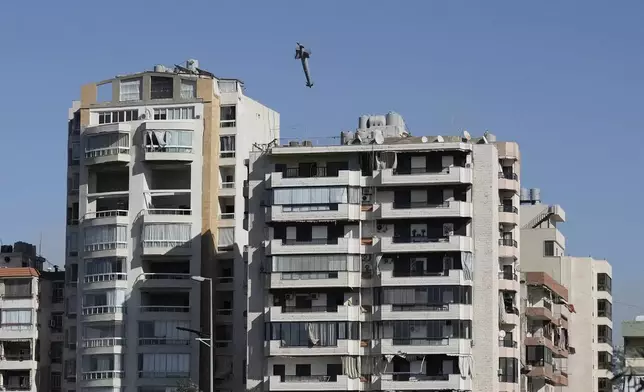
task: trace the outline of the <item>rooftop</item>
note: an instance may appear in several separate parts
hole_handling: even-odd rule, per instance
[[[30,267],[18,267],[14,268],[0,268],[0,278],[12,278],[33,277],[38,277],[40,276],[39,272],[35,269]]]

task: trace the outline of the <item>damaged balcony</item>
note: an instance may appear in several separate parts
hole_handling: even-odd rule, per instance
[[[412,355],[405,358],[394,357],[391,363],[387,364],[386,369],[373,386],[379,390],[472,390],[471,370],[472,364],[464,357],[444,355]]]
[[[375,277],[375,284],[383,286],[406,286],[436,284],[460,286],[472,284],[471,274],[472,268],[472,254],[467,252],[425,252],[421,253],[403,253],[383,255],[379,263],[380,275]]]
[[[379,180],[375,180],[376,184],[385,186],[406,185],[458,184],[472,184],[472,170],[469,161],[468,152],[456,152],[448,154],[440,152],[416,153],[398,153],[396,160],[396,167],[388,167],[380,171]]]
[[[468,235],[470,222],[466,219],[455,219],[449,222],[441,219],[434,220],[424,220],[396,222],[390,222],[378,221],[375,236],[380,238],[374,245],[378,253],[421,252],[454,251],[471,252],[473,247],[472,238]]]
[[[15,370],[35,368],[37,366],[34,360],[33,349],[31,341],[0,341],[0,370]]]
[[[173,161],[192,162],[195,156],[193,144],[194,134],[194,124],[189,121],[180,121],[166,120],[164,121],[146,121],[143,125],[143,143],[144,157],[145,161],[155,161],[159,162],[168,161]]]
[[[84,154],[84,165],[114,164],[119,164],[121,165],[129,163],[131,158],[130,153],[131,142],[130,141],[131,128],[130,124],[124,123],[116,123],[89,127],[83,132]]]
[[[270,273],[270,279],[267,286],[271,289],[287,289],[329,287],[360,287],[362,278],[360,269],[361,257],[357,254],[344,254],[340,252],[336,254],[293,254],[275,255],[270,258],[270,264],[265,265],[264,270]]]
[[[173,289],[146,290],[141,292],[141,304],[140,309],[141,317],[147,317],[147,315],[156,319],[160,318],[169,319],[190,319],[190,294],[189,290],[183,290]]]
[[[0,370],[1,390],[5,392],[32,391],[32,376],[31,371],[27,370]]]
[[[568,334],[567,329],[558,327],[547,320],[534,319],[529,317],[527,321],[526,334],[524,341],[525,347],[546,347],[551,352],[553,357],[562,358],[567,358],[569,354]]]
[[[357,238],[358,226],[354,225],[332,224],[324,224],[290,223],[288,224],[276,224],[271,230],[273,239],[266,242],[266,255],[283,254],[359,254],[361,249],[361,240]]]
[[[269,321],[273,322],[286,321],[364,321],[367,310],[360,307],[357,293],[347,292],[343,289],[327,289],[312,293],[309,288],[297,290],[274,290],[269,297],[269,305],[265,309]]]
[[[361,172],[357,170],[350,170],[349,162],[300,162],[296,164],[275,164],[275,171],[266,175],[266,183],[268,188],[291,187],[307,187],[342,186],[360,187],[362,179]]]

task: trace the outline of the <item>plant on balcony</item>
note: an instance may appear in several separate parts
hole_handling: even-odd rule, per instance
[[[196,384],[190,380],[182,380],[178,382],[177,392],[201,392],[197,384]]]

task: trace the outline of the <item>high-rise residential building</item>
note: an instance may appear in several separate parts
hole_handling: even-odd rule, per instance
[[[549,277],[555,286],[544,285],[547,300],[552,307],[552,318],[541,317],[541,321],[534,320],[534,316],[526,314],[526,333],[532,333],[531,326],[545,326],[554,340],[539,339],[538,349],[526,350],[526,363],[539,360],[552,366],[556,378],[536,377],[531,381],[532,391],[542,391],[541,387],[549,385],[564,387],[567,379],[568,389],[598,392],[607,392],[607,382],[612,376],[610,363],[612,359],[612,268],[608,261],[584,257],[565,256],[566,240],[557,225],[565,221],[565,212],[561,206],[542,204],[539,189],[522,190],[521,221],[521,272],[540,272]],[[561,288],[558,292],[552,289],[559,284],[568,290],[567,300]],[[545,301],[534,303],[544,313]],[[537,328],[534,332],[541,336],[546,329]],[[538,298],[526,297],[527,302]]]
[[[48,272],[42,270],[46,259],[37,255],[35,246],[24,242],[17,242],[13,245],[2,245],[0,249],[0,391],[45,391],[60,392],[62,353],[62,334],[63,272]]]
[[[493,134],[474,139],[465,131],[462,136],[410,136],[401,117],[393,112],[385,116],[361,116],[357,132],[345,132],[332,144],[293,141],[256,147],[249,160],[248,335],[248,391],[389,390],[519,391],[519,282],[516,270],[519,253],[519,151],[516,143],[497,142]]]
[[[176,387],[180,380],[189,379],[200,384],[202,390],[210,391],[210,377],[215,378],[218,391],[242,389],[245,352],[245,292],[242,250],[248,241],[243,226],[243,185],[246,173],[244,162],[253,143],[267,143],[279,136],[279,114],[245,96],[241,80],[219,78],[200,68],[196,60],[190,60],[184,65],[171,67],[155,66],[153,70],[122,76],[82,86],[80,101],[74,102],[69,115],[69,143],[67,219],[66,297],[64,391],[94,391],[157,392]],[[211,316],[216,324],[211,336],[215,355],[214,374],[210,374],[210,349],[188,330],[210,334]],[[216,293],[209,294],[210,278]]]

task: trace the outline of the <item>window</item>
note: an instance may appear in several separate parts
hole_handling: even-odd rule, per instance
[[[599,351],[598,354],[598,368],[601,369],[607,370],[611,370],[612,360],[612,356],[609,352],[603,351]]]
[[[84,375],[86,380],[91,380],[94,372],[119,372],[123,371],[124,367],[123,355],[102,354],[88,355],[83,356],[81,365],[83,373],[91,373]]]
[[[603,343],[612,344],[612,330],[609,326],[605,325],[598,325],[597,328],[597,342],[599,343]]]
[[[167,120],[190,119],[195,119],[194,109],[193,105],[188,107],[180,107],[160,108],[154,109],[153,115],[155,120]]]
[[[68,194],[77,194],[79,190],[80,181],[79,180],[79,173],[72,173],[72,177],[68,179]]]
[[[605,299],[598,299],[597,302],[597,317],[604,317],[608,318],[612,320],[612,303]]]
[[[49,349],[51,361],[53,363],[62,363],[63,349],[63,342],[51,342],[50,345],[50,349]]]
[[[499,382],[514,383],[518,383],[518,358],[512,358],[500,357],[499,360]]]
[[[236,105],[231,105],[227,106],[220,106],[220,128],[236,127]]]
[[[544,256],[555,256],[555,241],[544,241]]]
[[[220,158],[230,158],[235,157],[236,141],[234,136],[220,136]]]
[[[69,359],[64,361],[64,373],[65,379],[69,380],[67,381],[75,380],[76,376],[76,360],[74,359]]]
[[[191,235],[191,224],[179,224],[167,223],[165,224],[145,224],[143,232],[143,247],[190,247]]]
[[[611,379],[607,378],[598,378],[598,392],[611,392],[613,389]],[[633,379],[637,379],[637,377],[633,377]],[[636,390],[634,386],[632,390]]]
[[[151,354],[140,354],[138,359],[139,375],[140,378],[186,378],[190,376],[190,354]]]
[[[72,316],[76,315],[77,311],[77,296],[75,295],[71,295],[66,298],[66,312],[68,316]]]
[[[610,293],[608,294],[612,293],[612,279],[608,274],[604,273],[601,273],[597,274],[597,291],[602,291]]]
[[[51,327],[53,331],[58,332],[62,332],[63,322],[63,313],[57,312],[59,313],[52,313],[51,318]]]
[[[5,298],[28,298],[32,296],[32,283],[31,279],[5,279],[1,282],[4,284],[4,291],[1,295]]]
[[[66,348],[72,349],[72,350],[76,348],[77,332],[76,326],[72,326],[65,330],[64,343]]]
[[[78,165],[80,162],[80,143],[71,143],[70,156],[70,165]]]
[[[151,84],[150,93],[151,99],[169,99],[173,98],[173,78],[168,77],[151,76]]]
[[[141,81],[140,77],[135,79],[121,80],[120,85],[120,102],[129,101],[136,101],[141,99]]]
[[[526,363],[532,366],[545,366],[545,364],[553,364],[553,358],[552,351],[548,347],[542,346],[526,346]]]
[[[83,314],[92,314],[115,313],[123,307],[125,303],[125,290],[105,290],[103,291],[94,291],[86,292],[82,298]]]
[[[0,326],[31,326],[33,322],[33,313],[31,309],[11,309],[9,310],[3,309],[0,314]]]
[[[62,303],[64,300],[64,282],[53,282],[52,293],[52,303]]]
[[[78,252],[78,233],[74,232],[70,232],[67,236],[66,241],[67,252],[68,256],[77,256]]]
[[[144,144],[146,151],[151,152],[192,152],[193,140],[193,131],[187,130],[165,130],[161,131],[146,131],[145,135]]]
[[[217,233],[218,247],[229,247],[233,246],[235,241],[234,238],[234,228],[219,228]]]
[[[190,80],[182,79],[181,82],[181,89],[180,94],[182,99],[191,99],[196,97],[196,81],[194,80]]]
[[[236,92],[237,90],[237,81],[233,80],[221,80],[219,81],[218,82],[218,86],[221,93],[229,93]]]
[[[65,277],[67,284],[76,284],[78,279],[78,264],[74,263],[69,265],[67,269],[65,271]]]
[[[129,134],[119,133],[106,133],[86,138],[85,151],[85,158],[91,158],[114,155],[125,153],[129,153],[130,141]]]
[[[62,374],[57,372],[51,372],[50,375],[50,391],[54,392],[59,391],[61,391],[62,378]]]
[[[179,321],[171,320],[169,321],[143,321],[139,322],[139,345],[189,345],[191,339],[190,332],[177,329],[178,328],[189,328],[190,326],[189,321]]]
[[[129,110],[113,111],[98,112],[98,124],[106,124],[123,122],[134,121],[138,120],[139,116],[138,109],[133,109]]]
[[[85,236],[84,241],[84,247],[86,252],[123,248],[127,248],[128,238],[127,226],[113,225],[103,225],[101,226],[93,226],[85,228],[84,232]]]
[[[233,326],[231,325],[218,325],[215,330],[215,339],[216,343],[219,342],[232,342],[233,338]],[[221,347],[219,346],[217,345],[217,347]]]
[[[283,347],[298,347],[314,345],[314,346],[329,347],[337,346],[337,340],[350,340],[359,339],[359,322],[278,322],[276,323],[266,323],[266,336],[267,340],[280,340]]]

